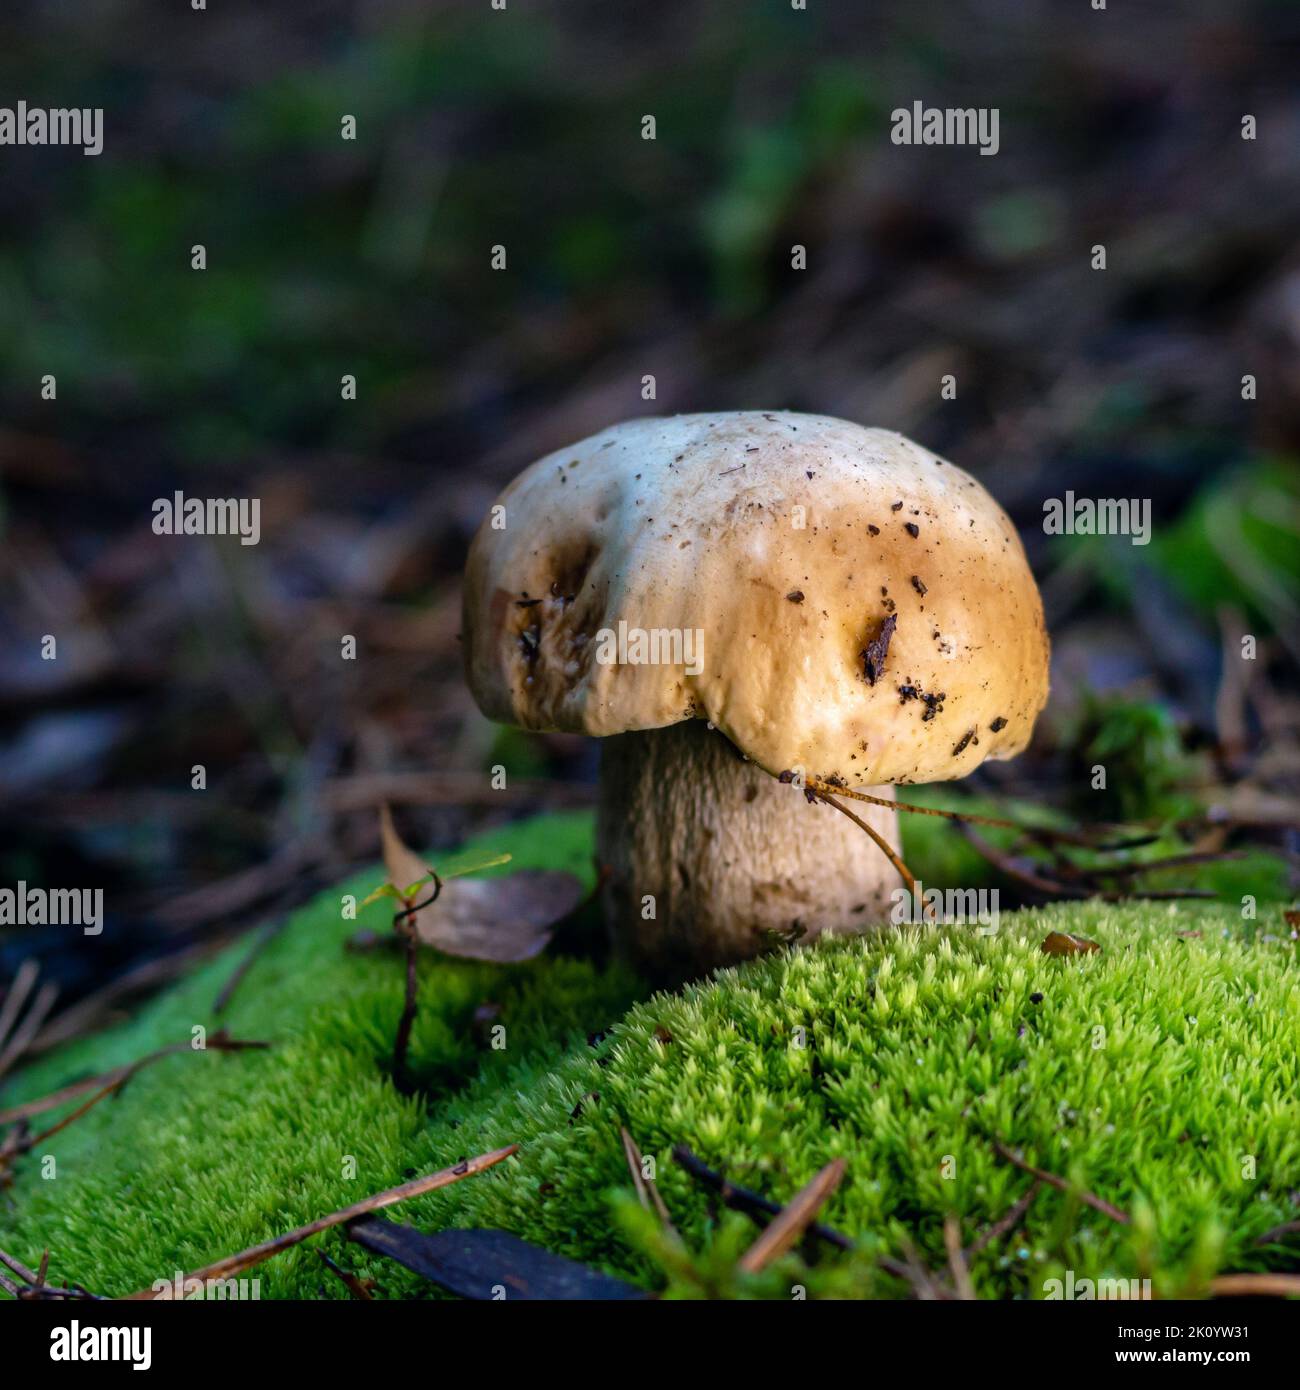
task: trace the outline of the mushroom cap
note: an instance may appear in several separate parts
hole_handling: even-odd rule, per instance
[[[790,769],[855,786],[946,780],[966,775],[986,758],[1012,758],[1026,746],[1048,690],[1049,645],[1040,598],[1019,537],[1005,513],[973,477],[898,434],[817,415],[750,411],[632,419],[534,462],[504,490],[472,543],[465,572],[463,638],[469,687],[486,716],[527,728],[603,736],[707,718],[747,756],[775,775]]]

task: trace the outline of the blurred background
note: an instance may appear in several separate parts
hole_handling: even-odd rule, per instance
[[[103,1021],[207,951],[377,856],[376,805],[391,800],[410,842],[438,849],[495,820],[591,801],[596,751],[586,740],[501,731],[477,715],[460,677],[458,583],[468,542],[498,488],[535,457],[634,414],[746,408],[811,410],[902,431],[975,473],[1016,519],[1041,583],[1055,645],[1053,700],[1031,753],[971,778],[971,792],[1085,815],[1176,823],[1186,844],[1266,846],[1277,857],[1276,896],[1294,894],[1300,795],[1300,561],[1300,9],[1286,0],[1155,0],[1139,8],[1010,0],[887,3],[538,0],[307,0],[287,5],[6,0],[0,19],[0,91],[6,104],[104,107],[105,151],[0,148],[0,884],[104,887],[109,926],[99,939],[0,926],[0,990],[31,960],[48,1001],[23,1046],[36,1051]],[[184,494],[262,499],[262,543],[153,535],[152,501]],[[999,108],[1001,151],[891,145],[889,114],[913,103]],[[1042,503],[1065,494],[1151,499],[1154,538],[1045,536]],[[1119,771],[1098,801],[1081,771],[1100,759]],[[486,768],[507,766],[509,791],[490,791]],[[340,661],[340,633],[356,634],[359,659]],[[1239,661],[1241,634],[1258,638],[1258,660]],[[41,660],[43,635],[58,636],[58,660]]]

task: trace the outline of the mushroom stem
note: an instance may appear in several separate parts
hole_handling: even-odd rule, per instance
[[[608,874],[604,891],[605,914],[617,948],[642,970],[677,979],[752,957],[782,940],[811,940],[825,933],[862,933],[886,923],[899,877],[889,860],[859,828],[830,806],[808,802],[797,788],[785,785],[742,756],[724,736],[697,719],[659,729],[618,735],[603,740],[596,852]],[[891,806],[863,806],[863,816],[896,852],[899,845],[897,814]],[[892,800],[892,787],[876,787],[871,794]]]

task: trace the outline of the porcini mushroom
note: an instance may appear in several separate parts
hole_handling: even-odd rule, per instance
[[[897,433],[781,411],[633,419],[538,460],[504,489],[471,545],[465,576],[463,638],[469,686],[486,716],[528,729],[576,731],[603,739],[596,854],[607,871],[604,908],[616,942],[643,968],[681,975],[752,956],[775,940],[866,930],[885,921],[898,876],[881,850],[848,819],[783,783],[806,775],[891,797],[893,785],[964,777],[986,758],[1010,758],[1025,748],[1048,689],[1048,641],[1038,592],[1018,536],[1006,514],[972,477]],[[896,849],[898,817],[892,807],[859,807],[863,817]]]

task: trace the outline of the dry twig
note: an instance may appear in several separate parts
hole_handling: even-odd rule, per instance
[[[819,1171],[774,1218],[739,1261],[739,1270],[754,1275],[789,1250],[812,1224],[814,1217],[842,1180],[847,1162],[841,1157],[833,1160]]]
[[[0,1076],[4,1075],[28,1050],[53,1006],[59,992],[57,984],[49,981],[39,988],[24,1018],[20,1016],[41,969],[34,960],[27,960],[20,966],[0,1008]]]
[[[373,1281],[360,1279],[356,1274],[341,1267],[323,1250],[318,1249],[316,1253],[324,1264],[342,1281],[356,1299],[363,1301],[373,1301],[372,1287]]]
[[[655,1182],[646,1178],[643,1173],[643,1156],[627,1127],[620,1127],[620,1133],[628,1166],[638,1198],[644,1208],[655,1212],[664,1231],[673,1236],[677,1235],[666,1206]]]
[[[234,993],[266,946],[283,930],[289,920],[286,914],[268,920],[259,931],[253,944],[222,988],[213,1004],[213,1014],[219,1016],[226,1009]]]
[[[230,1039],[223,1029],[207,1037],[205,1048],[196,1050],[189,1042],[173,1044],[153,1052],[133,1063],[71,1085],[51,1095],[22,1104],[0,1113],[0,1123],[19,1122],[46,1111],[95,1087],[100,1088],[84,1103],[54,1125],[35,1135],[26,1135],[6,1144],[0,1159],[7,1161],[32,1149],[65,1128],[105,1098],[119,1091],[143,1068],[168,1056],[191,1051],[222,1051],[263,1050],[272,1046],[269,1042]]]
[[[1030,828],[1012,821],[972,813],[956,812],[879,797],[813,777],[804,777],[804,785],[808,791],[821,795],[825,793],[840,795],[886,808],[962,822],[981,824],[1000,828],[1026,831]],[[787,775],[783,775],[784,780],[794,780]]]
[[[881,835],[867,822],[851,811],[830,794],[819,790],[816,797],[847,817],[867,834],[884,854],[903,880],[912,896],[916,896],[916,880],[901,858]]]
[[[1040,1188],[1040,1180],[1036,1177],[1026,1192],[1002,1217],[974,1240],[964,1253],[967,1260],[984,1249],[988,1245],[1015,1230],[1023,1220]]]
[[[1112,1204],[1090,1192],[1079,1189],[1060,1177],[1033,1166],[1015,1154],[1003,1144],[994,1139],[993,1146],[1000,1157],[1060,1191],[1077,1196],[1084,1203],[1120,1224],[1130,1224],[1130,1217]]]
[[[325,1230],[405,1200],[442,1188],[486,1170],[517,1152],[519,1145],[512,1144],[379,1193],[238,1253],[224,1258],[186,1276],[183,1283],[195,1280],[203,1283],[231,1277]],[[151,1300],[156,1296],[151,1288],[127,1296],[132,1301]]]
[[[1273,1243],[1288,1235],[1300,1234],[1300,1220],[1292,1220],[1269,1229],[1256,1238],[1254,1243],[1258,1246]]]
[[[976,1297],[961,1242],[960,1225],[954,1213],[947,1213],[944,1223],[944,1237],[955,1288],[958,1298],[964,1301],[971,1301]]]
[[[684,1145],[678,1143],[673,1150],[673,1158],[691,1177],[718,1193],[725,1206],[752,1216],[769,1217],[779,1215],[782,1209],[780,1205],[756,1192],[732,1183],[721,1173],[709,1167]],[[814,1222],[808,1228],[809,1232],[821,1240],[842,1250],[851,1251],[856,1246],[849,1237],[830,1227]]]
[[[1249,1297],[1300,1297],[1300,1274],[1276,1273],[1231,1273],[1214,1277],[1210,1283],[1210,1294],[1216,1297],[1244,1296]]]

